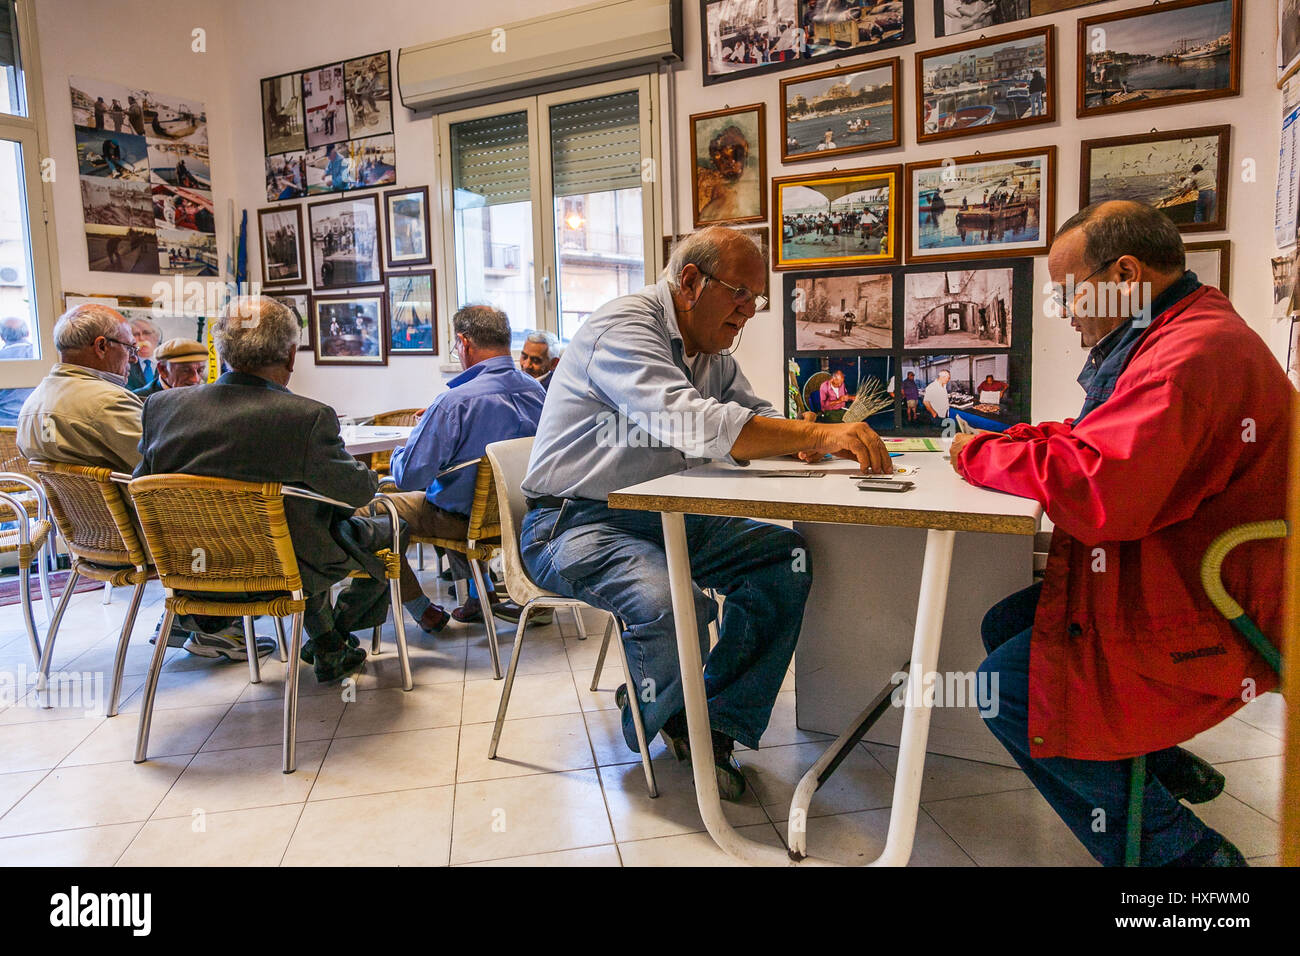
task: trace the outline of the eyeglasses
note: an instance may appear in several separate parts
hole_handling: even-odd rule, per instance
[[[734,303],[740,307],[752,301],[756,312],[765,310],[769,301],[768,297],[764,295],[758,295],[743,287],[734,286],[711,274],[702,272],[706,280],[711,278],[727,289],[731,291]]]
[[[1056,293],[1056,298],[1061,310],[1061,315],[1072,314],[1073,299],[1077,297],[1077,290],[1079,286],[1105,270],[1118,261],[1118,256],[1107,261],[1081,280],[1072,282],[1071,286],[1075,291],[1073,296],[1068,295],[1065,286],[1058,286]]]
[[[131,342],[126,342],[112,337],[104,336],[106,340],[120,345],[127,349],[130,356],[133,361],[138,359],[140,351],[138,346]]]

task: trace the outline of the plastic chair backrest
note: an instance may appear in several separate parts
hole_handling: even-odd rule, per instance
[[[531,580],[523,566],[519,542],[522,524],[527,509],[522,490],[522,482],[527,473],[534,437],[526,437],[486,445],[485,454],[494,475],[500,516],[501,542],[507,590],[512,600],[521,604],[544,591]]]

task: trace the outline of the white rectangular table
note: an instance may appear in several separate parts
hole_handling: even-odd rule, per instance
[[[341,434],[347,451],[354,456],[392,450],[406,443],[414,429],[408,426],[342,425]]]
[[[1038,502],[973,487],[962,480],[940,453],[913,453],[894,460],[895,465],[918,466],[913,490],[902,493],[860,491],[850,475],[859,469],[847,461],[805,467],[790,459],[757,461],[747,469],[717,463],[631,486],[609,496],[609,507],[661,512],[691,751],[697,754],[711,754],[711,739],[684,518],[686,514],[736,516],[826,524],[925,529],[926,534],[919,595],[908,671],[915,676],[936,671],[955,536],[958,531],[1033,536],[1042,515]],[[714,841],[729,854],[750,864],[779,865],[826,863],[806,855],[807,812],[812,796],[889,702],[892,687],[886,687],[804,775],[792,798],[788,829],[788,852],[740,836],[723,815],[711,760],[692,761],[699,810]],[[925,695],[906,694],[890,821],[885,847],[872,865],[906,865],[913,844],[932,707]],[[821,478],[747,477],[746,471],[805,468],[828,472]]]

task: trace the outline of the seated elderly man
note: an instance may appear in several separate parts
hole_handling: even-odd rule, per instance
[[[466,538],[476,482],[476,464],[489,443],[534,435],[546,393],[536,380],[515,367],[510,355],[511,330],[506,314],[485,304],[461,308],[453,317],[457,355],[465,371],[454,379],[422,415],[407,444],[392,451],[390,466],[394,480],[405,493],[392,496],[404,521],[416,537]],[[480,596],[472,585],[472,596],[452,616],[464,623],[482,619]],[[453,578],[470,580],[468,559],[456,552],[448,552]],[[495,614],[517,622],[519,612],[515,605],[500,601],[493,589],[489,596]],[[533,623],[543,623],[550,618],[534,614]]]
[[[126,390],[126,373],[136,351],[125,317],[107,305],[87,304],[71,308],[54,326],[54,339],[61,358],[26,401],[19,414],[17,439],[20,451],[31,458],[83,466],[106,467],[117,472],[130,473],[140,460],[142,398]],[[172,627],[167,643],[201,657],[221,657],[232,661],[247,660],[242,628],[214,618],[186,615]],[[259,654],[268,654],[276,646],[270,637],[258,641]]]
[[[997,678],[1001,701],[986,723],[1082,843],[1103,865],[1123,862],[1131,757],[1147,755],[1140,860],[1147,866],[1244,866],[1240,851],[1180,802],[1209,801],[1223,788],[1222,775],[1175,745],[1209,729],[1278,682],[1270,667],[1216,610],[1203,590],[1198,571],[1208,544],[1232,526],[1283,516],[1288,437],[1287,381],[1277,360],[1219,290],[1202,285],[1186,268],[1182,238],[1169,218],[1135,201],[1089,205],[1059,228],[1047,259],[1052,281],[1064,288],[1060,306],[1091,351],[1079,380],[1087,397],[1073,420],[1014,426],[1004,433],[954,437],[950,458],[959,474],[974,484],[1037,499],[1055,524],[1045,581],[1000,602],[984,618],[983,637],[989,656],[980,670]],[[1266,635],[1281,636],[1282,543],[1254,542],[1235,548],[1224,565],[1224,585]]]
[[[137,351],[136,360],[129,369],[127,387],[133,391],[137,391],[151,384],[155,379],[157,370],[156,351],[160,345],[161,334],[157,325],[147,318],[137,317],[129,321]]]
[[[299,486],[347,503],[349,510],[286,497],[285,512],[307,599],[304,626],[309,636],[301,655],[322,682],[342,677],[360,668],[366,656],[351,632],[381,624],[387,616],[388,585],[372,554],[391,545],[391,527],[385,518],[354,516],[350,509],[367,505],[377,488],[377,476],[346,451],[333,408],[290,392],[287,387],[298,353],[299,325],[291,311],[271,298],[233,299],[213,325],[218,356],[231,368],[214,383],[199,388],[163,390],[145,402],[140,445],[142,456],[135,475],[178,473]],[[408,564],[402,560],[400,598],[425,632],[432,632],[445,624],[446,615],[426,598]],[[330,586],[360,567],[373,576],[353,580],[330,607]]]
[[[743,327],[767,302],[750,290],[762,288],[768,266],[757,246],[741,233],[715,226],[691,235],[676,248],[659,283],[607,303],[588,318],[568,347],[548,394],[523,489],[529,505],[521,536],[524,563],[539,585],[615,613],[626,625],[622,636],[648,736],[663,729],[676,755],[685,756],[687,744],[680,675],[661,524],[657,514],[609,509],[608,494],[622,487],[679,471],[708,459],[741,460],[799,453],[807,457],[829,453],[857,460],[865,471],[891,472],[885,446],[867,425],[788,421],[754,393],[730,351]],[[781,527],[744,519],[687,516],[686,525],[692,563],[718,783],[724,798],[737,799],[746,786],[732,755],[735,740],[755,749],[766,727],[795,645],[812,576],[791,556],[804,546],[800,535]],[[708,622],[717,618],[717,605],[702,593],[709,587],[726,596],[718,646],[709,652]],[[634,752],[638,747],[625,687],[617,691],[625,739]],[[624,444],[610,437],[626,433]]]
[[[533,331],[528,334],[522,347],[519,362],[520,369],[537,380],[545,389],[549,389],[552,376],[560,358],[562,350],[557,337],[548,331]]]
[[[169,388],[188,387],[202,384],[206,375],[208,362],[208,349],[194,339],[174,338],[164,343],[156,350],[157,374],[149,384],[134,391],[143,399],[155,393]]]

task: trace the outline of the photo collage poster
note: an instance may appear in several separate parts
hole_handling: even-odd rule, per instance
[[[788,417],[823,422],[864,421],[876,431],[919,436],[952,434],[947,418],[963,418],[976,427],[1003,427],[1030,420],[1033,259],[1015,259],[912,265],[900,268],[797,272],[785,274],[784,319]]]
[[[388,50],[372,54],[261,80],[261,100],[268,202],[396,184],[396,162],[392,104],[392,69]]]
[[[77,76],[69,78],[89,267],[90,271],[211,277],[219,274],[206,113],[203,103],[189,97]]]

